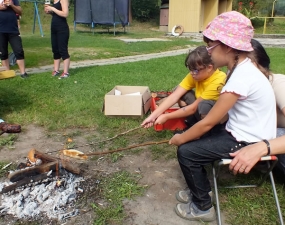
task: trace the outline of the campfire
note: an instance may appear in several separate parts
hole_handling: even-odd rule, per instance
[[[56,158],[33,149],[28,153],[28,159],[26,163],[21,163],[16,171],[11,171],[8,176],[9,181],[0,183],[0,194],[2,195],[0,201],[0,215],[4,215],[9,214],[22,219],[39,219],[42,215],[46,215],[49,219],[55,219],[62,221],[70,217],[76,216],[79,212],[74,203],[78,194],[83,192],[83,190],[80,186],[80,182],[85,181],[81,175],[82,171],[75,164],[70,162],[62,157]]]

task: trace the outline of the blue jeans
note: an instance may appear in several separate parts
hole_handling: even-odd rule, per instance
[[[224,158],[231,158],[229,154],[230,152],[234,152],[245,146],[250,143],[236,141],[234,137],[228,132],[223,128],[219,129],[221,130],[216,130],[216,132],[212,132],[208,135],[197,140],[186,143],[178,147],[177,153],[178,161],[187,184],[193,195],[192,200],[195,204],[200,210],[207,210],[212,207],[211,198],[208,193],[211,189],[210,183],[207,176],[207,173],[204,167],[205,166],[217,160]]]

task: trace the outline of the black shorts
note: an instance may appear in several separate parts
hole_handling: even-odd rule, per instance
[[[9,42],[17,60],[21,60],[24,59],[24,53],[22,44],[22,40],[19,34],[13,33],[0,33],[0,56],[1,60],[5,60],[8,59],[8,44]]]

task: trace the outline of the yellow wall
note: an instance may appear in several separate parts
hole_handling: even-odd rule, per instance
[[[214,19],[217,15],[223,13],[223,12],[232,10],[232,0],[169,0],[169,15],[168,28],[168,32],[171,32],[173,27],[176,25],[180,25],[184,27],[184,32],[188,33],[192,32],[196,32],[203,31],[210,21]]]
[[[204,0],[205,4],[204,11],[203,30],[205,29],[209,22],[213,20],[218,14],[218,10],[219,2],[218,0]]]
[[[232,0],[220,0],[219,3],[219,7],[218,14],[220,14],[227,11],[231,11],[232,9]]]
[[[176,25],[182,25],[184,28],[184,32],[195,32],[199,31],[199,26],[200,14],[201,0],[169,0],[169,15],[168,32],[171,32],[173,27]]]

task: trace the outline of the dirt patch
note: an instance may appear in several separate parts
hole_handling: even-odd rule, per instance
[[[187,221],[177,216],[173,209],[177,202],[175,198],[175,192],[180,189],[186,187],[185,182],[176,159],[168,160],[152,160],[151,153],[146,146],[145,149],[138,154],[125,154],[121,159],[114,163],[110,162],[107,155],[95,160],[89,160],[80,163],[86,169],[84,176],[86,182],[85,191],[90,192],[87,199],[81,200],[78,203],[80,214],[68,220],[65,224],[82,224],[86,225],[93,224],[95,216],[90,204],[97,200],[96,191],[90,189],[91,186],[96,187],[97,177],[103,174],[110,174],[117,171],[126,170],[132,173],[140,173],[143,178],[139,181],[141,185],[147,185],[148,188],[144,195],[133,200],[127,200],[123,203],[128,216],[123,224],[148,225],[154,225],[159,224],[168,225],[201,224],[201,223]],[[48,133],[40,127],[29,125],[19,135],[13,149],[3,148],[0,151],[0,157],[2,161],[17,163],[25,159],[29,150],[34,148],[45,153],[53,151],[52,155],[56,156],[58,150],[63,149],[68,131],[64,131],[59,133]],[[80,135],[76,135],[76,145],[81,146],[88,143],[85,137],[88,135],[89,131],[79,131]],[[0,225],[15,224],[17,219],[7,215],[0,218]],[[43,218],[40,224],[58,224],[60,223]],[[90,150],[89,146],[84,146],[77,150],[87,152]],[[25,224],[18,220],[17,224]]]

